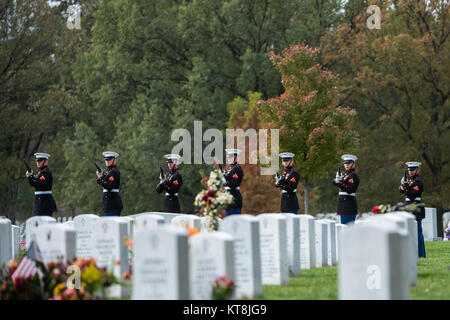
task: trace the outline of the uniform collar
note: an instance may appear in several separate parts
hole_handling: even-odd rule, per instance
[[[39,167],[39,172],[41,172],[47,169],[49,167],[46,165],[44,166],[40,168]]]
[[[355,171],[355,168],[351,168],[350,170],[346,170],[347,175],[349,173],[351,173]]]
[[[108,170],[112,170],[116,168],[116,165],[110,165],[112,166],[108,166]]]

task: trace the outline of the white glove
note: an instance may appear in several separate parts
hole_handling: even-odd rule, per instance
[[[406,181],[404,177],[402,177],[401,181],[401,185],[402,185],[407,183],[407,179]]]
[[[222,181],[222,185],[226,185],[226,180],[224,176],[222,176],[221,181]]]
[[[98,178],[100,178],[104,175],[103,171],[98,172],[100,171],[96,171],[96,174]]]
[[[275,177],[275,185],[278,185],[281,179],[281,176],[277,173]]]
[[[27,178],[33,175],[33,171],[26,171],[26,176]]]

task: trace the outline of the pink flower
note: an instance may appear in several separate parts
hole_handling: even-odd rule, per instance
[[[24,237],[19,243],[19,246],[20,250],[26,250],[26,241]]]

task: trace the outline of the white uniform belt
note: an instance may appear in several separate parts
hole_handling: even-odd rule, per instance
[[[225,191],[226,190],[228,191],[232,189],[229,187],[225,187]],[[240,190],[240,187],[239,186],[234,189],[235,190]]]
[[[415,201],[421,201],[421,197],[417,197],[413,200],[412,200],[408,198],[404,199],[407,201],[412,201],[410,202]]]
[[[48,194],[52,194],[52,191],[35,191],[35,193],[33,194],[37,195]]]
[[[282,193],[288,193],[288,191],[284,190],[282,190]],[[295,189],[290,193],[294,193],[298,190]]]
[[[103,192],[119,192],[119,189],[112,189],[108,191],[107,189],[103,189]]]
[[[165,193],[165,196],[170,196],[170,194],[169,193]],[[178,193],[176,193],[172,195],[177,196],[178,196]]]
[[[356,194],[354,193],[348,194],[350,193],[344,192],[339,192],[339,195],[356,196]]]

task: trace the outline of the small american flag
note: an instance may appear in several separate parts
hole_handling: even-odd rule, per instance
[[[36,267],[35,260],[40,258],[39,250],[36,245],[34,241],[32,241],[30,247],[26,253],[22,258],[17,268],[11,276],[12,280],[15,282],[19,278],[27,279],[34,276],[38,270]]]

